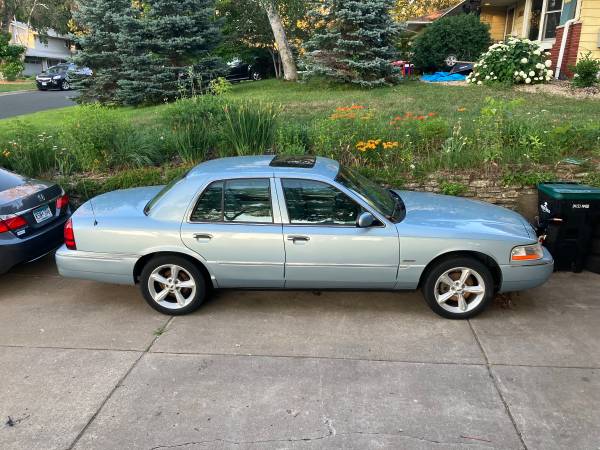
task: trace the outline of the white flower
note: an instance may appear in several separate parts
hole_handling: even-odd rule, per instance
[[[535,67],[538,69],[543,69],[545,68],[544,64],[540,63],[537,63]]]
[[[488,75],[484,78],[487,80],[491,79],[490,78],[490,75]]]
[[[493,79],[496,80],[499,78],[496,76],[494,76]]]
[[[527,75],[524,71],[521,71],[520,74],[521,77],[525,78]]]
[[[531,82],[531,78],[526,78],[525,81],[526,84],[530,84]]]
[[[533,80],[538,81],[539,80],[538,77],[534,77]]]
[[[490,71],[490,75],[494,75],[494,74],[493,70],[491,73]]]
[[[525,58],[523,58],[519,61],[523,64],[527,64],[528,63],[528,59],[524,57]]]
[[[549,76],[552,76],[554,72],[552,71],[554,70],[548,70],[547,73]]]
[[[541,50],[539,48],[537,51],[536,49],[533,53],[538,56],[542,55],[541,54]]]
[[[519,71],[515,71],[514,74],[516,76],[518,76],[519,75]]]
[[[477,81],[478,86],[479,85],[483,84],[482,83],[481,79],[480,81]]]
[[[545,62],[545,66],[549,68],[550,67],[552,66],[552,61],[550,60],[546,60]]]
[[[580,76],[577,72],[575,75],[574,73],[574,77],[576,77],[576,78]]]
[[[536,74],[535,73],[532,69],[529,73],[529,76],[532,77]]]

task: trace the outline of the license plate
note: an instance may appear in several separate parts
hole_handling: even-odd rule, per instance
[[[33,211],[33,215],[37,223],[40,223],[52,217],[52,213],[49,206],[47,204],[46,206],[40,207]]]
[[[43,86],[47,86],[47,82],[42,82],[41,85]]]

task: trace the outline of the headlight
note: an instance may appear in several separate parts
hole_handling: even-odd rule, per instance
[[[524,261],[530,261],[542,259],[544,255],[541,243],[515,247],[511,252],[511,261],[517,261],[515,262]]]
[[[53,80],[58,80],[62,77],[59,75],[57,75],[53,77]]]

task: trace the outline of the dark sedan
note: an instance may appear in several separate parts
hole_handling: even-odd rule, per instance
[[[42,181],[21,176],[0,168],[0,273],[4,273],[17,264],[34,260],[54,250],[63,243],[63,227],[71,213],[68,197],[60,186],[51,182]]]
[[[47,70],[36,76],[36,83],[38,90],[58,89],[63,90],[70,90],[75,79],[90,76],[92,73],[89,68],[82,68],[70,63],[64,63],[48,68]]]

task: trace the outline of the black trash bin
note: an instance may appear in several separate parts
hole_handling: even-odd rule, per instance
[[[555,259],[555,270],[571,270],[579,273],[584,267],[592,251],[593,238],[600,221],[600,188],[574,183],[561,182],[559,183],[545,183],[538,185],[539,234],[545,236],[544,243]]]

